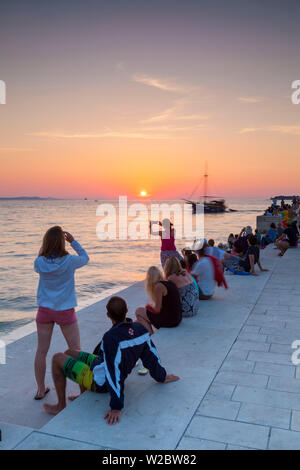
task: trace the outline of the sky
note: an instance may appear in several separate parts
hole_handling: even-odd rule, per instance
[[[208,166],[208,193],[224,197],[268,197],[278,193],[300,193],[300,105],[291,104],[292,82],[300,78],[299,64],[300,54],[300,2],[296,0],[208,1],[178,0],[118,0],[27,1],[1,0],[0,15],[0,79],[6,83],[6,105],[0,105],[0,196],[98,197],[137,196],[142,189],[154,198],[189,197],[194,188],[201,195],[205,162]]]

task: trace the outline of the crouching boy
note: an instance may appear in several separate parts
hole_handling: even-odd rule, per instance
[[[135,366],[137,361],[141,359],[144,367],[148,369],[152,378],[158,382],[165,383],[176,381],[180,378],[171,374],[167,374],[165,369],[161,365],[157,351],[146,328],[139,323],[126,319],[127,307],[126,303],[121,297],[113,296],[107,304],[107,315],[113,325],[104,335],[96,355],[81,351],[69,350],[64,353],[58,353],[53,356],[52,365],[52,374],[59,402],[55,405],[45,404],[44,408],[46,412],[56,415],[66,407],[66,377],[79,384],[82,393],[86,390],[91,390],[98,393],[110,392],[110,409],[104,416],[108,424],[114,424],[120,421],[121,411],[124,405],[124,384],[125,380]],[[77,397],[68,397],[72,400]]]

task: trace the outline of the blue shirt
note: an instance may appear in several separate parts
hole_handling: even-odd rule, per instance
[[[269,238],[273,244],[273,241],[274,243],[277,237],[277,233],[275,229],[269,229],[267,233]]]
[[[34,270],[40,275],[37,293],[37,305],[59,311],[74,308],[77,304],[74,277],[75,270],[83,266],[88,263],[89,258],[86,252],[77,241],[74,240],[71,245],[78,255],[66,255],[62,257],[51,258],[47,258],[40,256],[34,261]]]

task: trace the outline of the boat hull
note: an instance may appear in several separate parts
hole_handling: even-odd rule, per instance
[[[204,213],[206,214],[210,214],[225,213],[226,211],[226,206],[218,205],[208,205],[204,204]],[[195,214],[196,214],[197,209],[197,205],[198,204],[194,203],[192,205],[192,213]]]

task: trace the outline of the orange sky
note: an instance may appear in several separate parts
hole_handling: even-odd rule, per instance
[[[4,47],[4,57],[0,74],[7,87],[7,104],[0,106],[0,196],[115,197],[123,194],[133,198],[144,188],[154,198],[188,197],[198,182],[200,194],[205,163],[208,161],[209,193],[222,196],[270,196],[276,193],[299,193],[300,106],[291,103],[291,82],[297,78],[299,58],[299,29],[292,15],[283,14],[275,8],[262,23],[260,6],[250,6],[246,15],[242,6],[235,10],[234,17],[225,11],[200,10],[195,1],[189,11],[162,11],[158,19],[159,4],[155,2],[145,12],[136,5],[135,17],[122,11],[113,15],[108,6],[101,13],[94,2],[88,2],[91,6],[80,16],[80,26],[75,12],[69,12],[67,23],[59,22],[56,11],[50,11],[42,34],[42,24],[31,23],[30,9],[19,11],[20,27],[17,33],[8,28],[14,17],[12,11],[7,10],[7,25],[0,33],[0,40]],[[42,23],[46,13],[41,8],[37,13]]]

